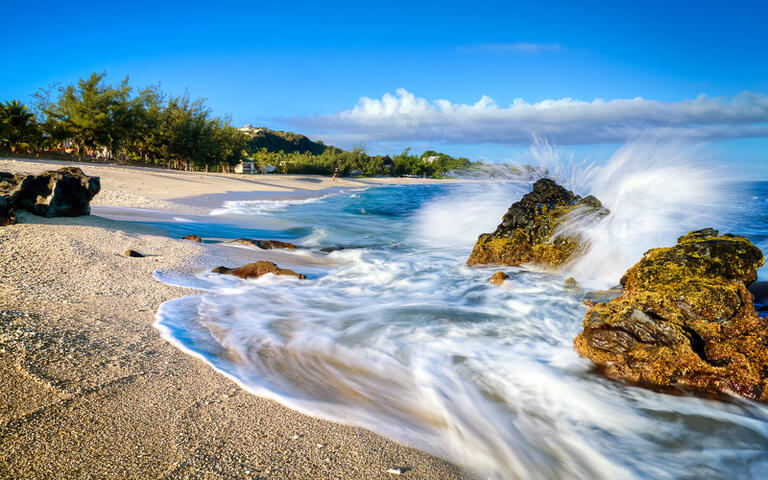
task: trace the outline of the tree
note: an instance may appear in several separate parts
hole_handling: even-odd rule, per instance
[[[116,88],[103,83],[105,74],[94,73],[87,79],[80,79],[76,85],[60,87],[58,100],[47,113],[50,117],[59,122],[77,147],[79,152],[94,155],[98,149],[107,148],[109,154],[119,149],[132,123],[130,95],[131,90],[127,78]]]
[[[20,148],[31,150],[32,146],[36,143],[39,136],[39,130],[36,123],[34,114],[29,111],[26,105],[21,104],[20,100],[12,100],[4,103],[0,103],[0,139],[12,152],[16,152]]]

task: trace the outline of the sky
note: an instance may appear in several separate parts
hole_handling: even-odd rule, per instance
[[[386,2],[120,2],[4,2],[3,66],[0,70],[0,100],[17,98],[27,102],[36,90],[56,82],[71,83],[93,72],[106,72],[108,81],[116,83],[128,75],[133,86],[160,84],[165,92],[203,97],[216,115],[230,115],[233,123],[292,130],[346,148],[363,144],[370,153],[397,153],[409,145],[415,150],[435,149],[475,160],[524,162],[534,137],[602,162],[626,140],[645,138],[706,142],[708,154],[739,171],[744,178],[768,179],[768,2],[649,1],[475,2]]]

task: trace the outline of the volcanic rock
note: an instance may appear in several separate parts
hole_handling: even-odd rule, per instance
[[[494,285],[503,285],[504,281],[508,278],[508,276],[505,272],[501,271],[499,271],[495,273],[490,277],[489,282],[490,283]]]
[[[537,263],[555,267],[562,265],[576,252],[580,245],[580,240],[577,236],[558,233],[558,229],[568,221],[580,218],[599,218],[608,214],[608,210],[603,207],[598,199],[592,196],[581,198],[549,179],[541,179],[534,183],[532,191],[511,206],[494,232],[480,235],[467,262],[470,266],[482,264],[511,265],[519,265],[523,263]]]
[[[254,246],[263,249],[296,249],[297,247],[290,243],[274,240],[259,240],[243,238],[239,238],[230,242],[231,243],[240,243],[245,245]]]
[[[0,172],[0,226],[10,225],[15,222],[16,218],[14,208],[21,189],[21,185],[26,176],[18,174],[13,174],[5,172]]]
[[[300,279],[306,279],[306,275],[297,273],[289,269],[280,268],[274,263],[266,261],[258,261],[234,269],[222,266],[216,268],[212,270],[214,273],[234,275],[245,279],[256,278],[269,273],[277,275],[286,275],[295,276]]]
[[[27,176],[22,182],[16,200],[16,207],[25,209],[37,215],[47,217],[88,215],[90,211],[89,201],[100,191],[100,178],[86,176],[79,167],[66,167],[55,171],[47,171],[35,176]]]
[[[575,338],[575,347],[578,353],[599,365],[608,376],[646,385],[665,386],[684,386],[708,392],[730,392],[751,399],[768,403],[768,320],[757,315],[747,286],[756,280],[756,270],[764,264],[763,253],[746,238],[727,234],[721,236],[715,229],[704,229],[680,237],[675,247],[650,249],[638,263],[629,269],[621,280],[624,291],[618,298],[591,306],[586,313],[582,332]]]

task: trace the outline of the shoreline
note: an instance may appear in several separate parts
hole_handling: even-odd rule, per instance
[[[0,171],[11,171],[17,173],[34,174],[67,166],[79,166],[87,175],[101,177],[102,190],[91,202],[91,206],[101,206],[138,208],[186,213],[206,213],[222,204],[216,202],[230,199],[241,200],[254,200],[269,199],[275,196],[298,197],[320,195],[323,190],[334,189],[363,188],[382,185],[412,185],[469,182],[478,181],[471,179],[444,179],[388,177],[352,178],[342,177],[333,182],[330,177],[318,175],[272,174],[231,174],[181,171],[149,167],[140,167],[53,160],[0,157]]]
[[[154,325],[156,309],[165,301],[195,294],[195,290],[164,284],[152,277],[155,270],[192,273],[216,264],[245,262],[272,258],[279,262],[279,254],[173,239],[161,228],[96,216],[46,219],[20,211],[18,224],[0,228],[0,408],[0,478],[158,477],[253,478],[385,478],[389,468],[407,468],[404,478],[468,478],[470,474],[441,459],[360,428],[309,417],[267,399],[250,394],[200,360],[189,355],[162,339]],[[119,167],[82,164],[87,175],[101,175],[106,198],[94,197],[94,206],[137,208],[178,205],[168,190],[153,189],[154,184],[167,182],[166,177],[135,179]],[[0,170],[34,172],[57,167],[49,163],[0,160]],[[124,257],[120,254],[130,248],[148,255],[143,258]],[[207,182],[205,189],[220,188],[219,182]],[[179,172],[181,177],[170,180],[181,184],[188,172]],[[289,184],[276,185],[286,192]]]

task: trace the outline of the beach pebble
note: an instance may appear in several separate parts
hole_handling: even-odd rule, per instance
[[[132,250],[128,250],[124,252],[123,255],[127,257],[132,257],[139,258],[144,257],[144,255],[136,251]]]
[[[317,446],[317,448],[323,448],[328,444],[323,443],[319,443],[315,446]]]
[[[387,471],[387,473],[396,475],[400,475],[404,473],[405,471],[405,469],[397,467],[398,468],[389,468]]]

